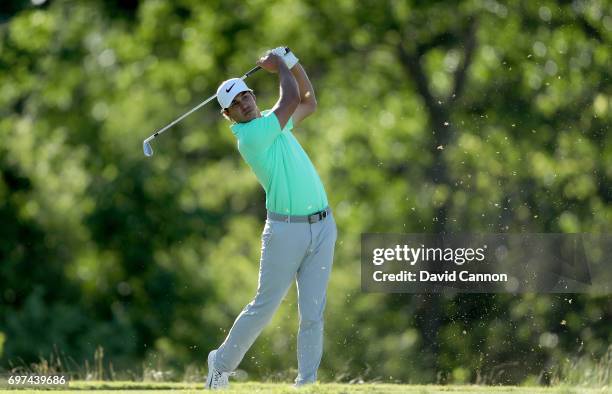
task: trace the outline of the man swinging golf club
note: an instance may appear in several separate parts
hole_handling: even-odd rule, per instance
[[[317,109],[313,88],[306,73],[293,53],[280,47],[270,51],[256,63],[270,73],[278,73],[280,82],[280,97],[272,109],[260,112],[253,93],[241,79],[235,78],[222,82],[217,91],[217,97],[225,117],[232,122],[231,129],[236,138],[239,152],[253,171],[266,192],[267,219],[263,230],[258,289],[254,298],[240,313],[222,345],[208,354],[208,373],[206,386],[212,390],[228,387],[228,377],[239,364],[250,347],[271,318],[285,296],[294,278],[297,283],[299,315],[300,319],[297,345],[298,375],[295,380],[296,387],[315,382],[322,354],[323,336],[323,315],[337,232],[323,185],[311,161],[290,130]]]

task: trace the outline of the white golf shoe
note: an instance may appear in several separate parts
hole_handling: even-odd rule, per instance
[[[217,370],[214,365],[214,360],[217,350],[214,350],[209,353],[208,358],[208,374],[206,384],[206,388],[212,390],[220,390],[225,389],[229,387],[229,383],[228,378],[234,373],[226,372],[222,372]]]

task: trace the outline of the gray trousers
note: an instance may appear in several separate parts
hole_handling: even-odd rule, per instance
[[[263,231],[258,288],[254,299],[244,308],[235,321],[223,344],[218,348],[214,362],[217,369],[224,372],[230,372],[237,368],[247,351],[270,320],[285,296],[293,280],[297,282],[299,317],[299,326],[297,346],[298,374],[295,384],[315,383],[322,355],[323,339],[323,314],[326,301],[326,290],[331,271],[337,231],[333,215],[329,214],[325,219],[312,224],[267,220]]]

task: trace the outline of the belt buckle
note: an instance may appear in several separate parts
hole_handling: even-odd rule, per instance
[[[308,220],[309,224],[315,223],[324,219],[327,215],[327,211],[321,211],[314,214],[308,216]]]

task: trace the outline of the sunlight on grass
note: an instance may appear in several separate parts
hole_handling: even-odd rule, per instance
[[[610,393],[610,388],[594,389],[563,387],[548,388],[536,387],[524,387],[506,386],[502,387],[486,386],[473,386],[469,385],[461,386],[415,385],[383,384],[361,384],[357,385],[343,384],[318,384],[296,389],[287,383],[233,383],[229,390],[222,391],[229,394],[266,393],[276,394],[291,393],[316,394],[379,394],[387,393],[428,394],[441,393],[464,394],[471,393],[520,394],[554,393],[565,394],[581,394]],[[93,392],[97,394],[127,392],[131,394],[142,393],[174,392],[191,393],[203,393],[203,383],[196,384],[192,383],[154,382],[117,382],[75,381],[70,383],[69,389],[63,390],[54,390],[53,393],[78,393]],[[20,390],[21,393],[38,392],[35,390]]]

